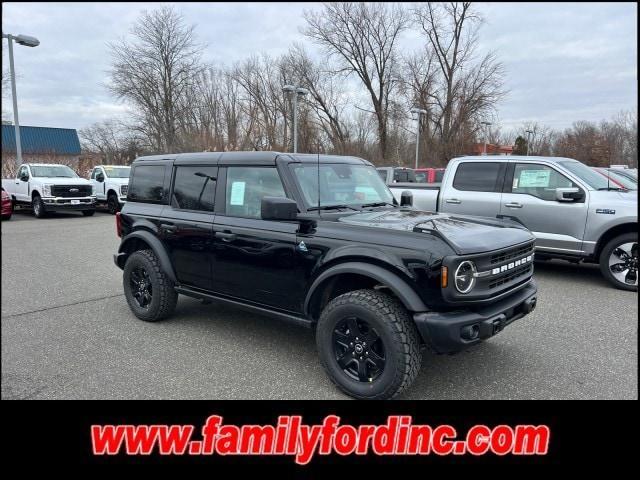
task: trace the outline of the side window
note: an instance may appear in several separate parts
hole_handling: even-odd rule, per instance
[[[212,212],[214,207],[217,167],[203,166],[177,166],[175,172],[173,191],[171,205],[175,208],[193,210],[199,210]]]
[[[557,188],[578,187],[573,182],[563,175],[552,168],[545,165],[537,164],[529,164],[519,163],[515,165],[512,187],[512,193],[517,194],[528,194],[539,198],[543,200],[552,201],[556,201],[555,190]]]
[[[453,182],[453,187],[458,190],[466,191],[496,192],[500,191],[500,163],[496,162],[468,162],[459,164]]]
[[[165,165],[141,165],[133,168],[132,175],[132,183],[129,187],[128,198],[130,200],[143,202],[162,203],[165,199],[164,179],[165,173]]]
[[[19,170],[18,174],[18,178],[20,178],[28,173],[27,168],[26,166],[22,166]]]
[[[261,210],[261,201],[264,196],[282,197],[286,195],[277,170],[273,167],[229,167],[227,171],[226,188],[226,215],[233,216],[255,218],[260,218]]]

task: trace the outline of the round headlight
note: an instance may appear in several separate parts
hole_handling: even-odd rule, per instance
[[[455,286],[457,290],[461,293],[465,294],[472,290],[475,284],[475,274],[477,270],[474,263],[470,261],[463,261],[457,268],[455,272],[454,279]]]

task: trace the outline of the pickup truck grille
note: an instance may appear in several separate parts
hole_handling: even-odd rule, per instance
[[[70,197],[84,197],[92,195],[92,187],[89,185],[53,185],[51,189],[52,196],[57,197],[69,198]]]

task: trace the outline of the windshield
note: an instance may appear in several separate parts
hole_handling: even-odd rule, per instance
[[[104,171],[109,178],[129,178],[130,171],[131,167],[127,166],[121,167],[104,167]]]
[[[69,167],[64,165],[62,165],[32,166],[34,165],[30,166],[32,177],[54,177],[71,178],[75,178],[79,176]]]
[[[602,189],[606,190],[609,186],[615,189],[616,185],[608,185],[607,178],[589,167],[577,161],[560,161],[559,164],[561,165],[592,188],[597,190]]]
[[[637,182],[636,182],[625,176],[620,174],[613,170],[605,170],[603,173],[610,176],[611,179],[619,183],[625,188],[631,190],[637,190]]]
[[[320,185],[318,185],[318,164],[293,164],[294,176],[299,186],[308,207],[318,207],[318,187],[320,191],[320,206],[341,205],[353,206],[374,203],[393,203],[393,195],[381,179],[379,174],[373,167],[365,165],[343,164],[323,164],[319,165],[320,177]]]

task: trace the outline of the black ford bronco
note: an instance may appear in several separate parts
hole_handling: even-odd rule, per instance
[[[132,165],[126,207],[115,217],[121,244],[114,260],[122,270],[125,297],[133,313],[142,320],[154,322],[173,314],[179,294],[229,304],[314,328],[319,357],[331,380],[349,396],[366,399],[391,398],[411,385],[421,364],[420,348],[425,346],[439,353],[454,353],[488,338],[535,309],[537,288],[533,276],[534,236],[524,228],[496,220],[450,215],[413,209],[410,193],[398,204],[370,162],[359,158],[259,152],[228,152],[161,155],[138,158]]]

